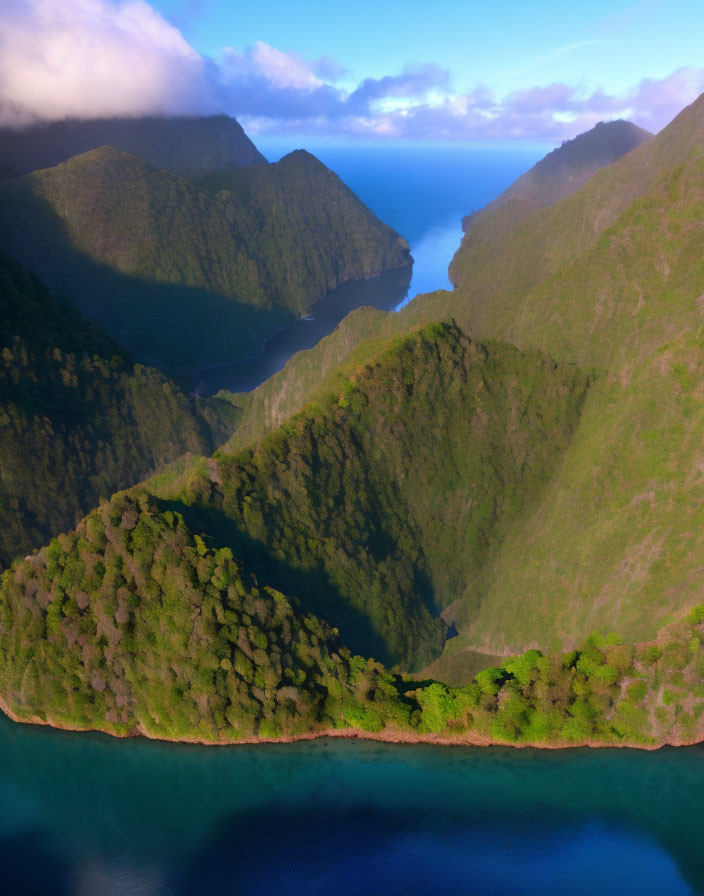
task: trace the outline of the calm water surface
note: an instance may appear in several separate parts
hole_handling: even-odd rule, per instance
[[[448,265],[461,240],[461,220],[464,215],[483,206],[544,155],[548,148],[543,146],[479,148],[475,146],[322,146],[312,147],[312,151],[342,178],[378,216],[404,236],[409,242],[415,261],[412,272],[391,272],[362,283],[349,284],[333,292],[315,307],[310,319],[296,322],[271,338],[255,358],[200,373],[199,392],[210,395],[222,388],[234,391],[250,391],[281,369],[293,354],[316,345],[319,340],[332,331],[348,312],[365,304],[389,311],[404,304],[418,293],[451,287],[447,274]],[[262,150],[273,162],[297,145],[276,143],[261,144]]]
[[[0,856],[4,894],[75,894],[79,896],[187,896],[191,894],[324,896],[366,893],[390,896],[430,896],[459,893],[486,896],[625,896],[682,896],[704,892],[704,853],[700,811],[704,800],[704,750],[540,752],[322,741],[283,746],[202,748],[65,733],[14,725],[3,718],[0,722]]]

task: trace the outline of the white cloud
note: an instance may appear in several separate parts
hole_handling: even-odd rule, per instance
[[[224,48],[218,61],[202,57],[190,46],[178,29],[143,0],[0,0],[0,122],[18,124],[36,119],[155,114],[200,114],[223,111],[237,116],[251,133],[287,133],[435,139],[532,139],[555,141],[573,136],[604,119],[628,117],[655,132],[704,89],[704,68],[683,68],[662,79],[645,79],[624,93],[611,94],[603,90],[559,83],[528,86],[500,97],[482,83],[465,92],[453,89],[449,72],[435,63],[410,63],[400,73],[365,79],[347,91],[335,83],[345,69],[334,59],[308,60],[260,41],[243,50]],[[554,52],[555,57],[575,51],[585,44],[574,44]]]
[[[148,4],[139,0],[117,3],[106,0],[4,0],[0,24],[0,119],[6,123],[20,123],[35,119],[157,113],[184,113],[210,110],[212,103],[203,60],[176,29]]]

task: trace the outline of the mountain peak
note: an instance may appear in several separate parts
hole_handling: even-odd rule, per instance
[[[515,225],[528,214],[553,204],[579,189],[598,171],[615,162],[654,135],[629,121],[620,119],[607,122],[600,122],[591,129],[570,140],[565,141],[549,153],[518,179],[503,193],[482,209],[465,217],[462,222],[465,232],[476,221],[510,202],[512,203],[512,220]]]

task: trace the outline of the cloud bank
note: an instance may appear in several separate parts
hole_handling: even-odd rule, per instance
[[[260,41],[244,50],[225,46],[216,60],[203,57],[190,46],[179,30],[144,0],[4,0],[0,26],[0,123],[17,126],[37,120],[124,115],[206,114],[221,111],[237,116],[252,133],[432,139],[504,140],[508,139],[559,140],[588,129],[598,121],[624,116],[651,130],[658,130],[704,89],[704,68],[683,68],[660,80],[646,79],[620,95],[561,83],[531,87],[498,96],[485,84],[468,91],[454,91],[450,72],[435,63],[410,63],[403,71],[341,87],[340,82],[347,72],[335,59],[308,60]]]

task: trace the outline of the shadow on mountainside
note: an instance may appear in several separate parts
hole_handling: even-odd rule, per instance
[[[173,375],[189,374],[203,366],[227,362],[256,352],[266,338],[283,325],[295,319],[292,313],[282,308],[259,307],[243,303],[206,289],[152,281],[124,274],[92,259],[74,246],[67,226],[46,200],[25,189],[15,197],[8,186],[3,189],[3,210],[0,216],[0,246],[12,257],[38,275],[50,288],[66,296],[88,318],[103,327],[139,361],[156,366]],[[21,204],[21,215],[13,213],[12,200]]]
[[[289,562],[276,557],[268,546],[254,539],[223,512],[215,507],[190,506],[178,500],[160,500],[158,504],[162,512],[168,510],[181,514],[193,533],[205,533],[215,548],[229,547],[242,571],[251,573],[258,587],[270,586],[299,602],[303,610],[317,615],[339,630],[342,642],[352,651],[391,666],[398,662],[399,657],[392,656],[381,634],[374,629],[368,616],[353,606],[342,596],[322,567],[304,569],[295,567]]]

